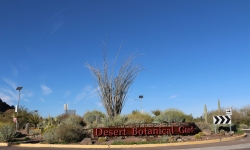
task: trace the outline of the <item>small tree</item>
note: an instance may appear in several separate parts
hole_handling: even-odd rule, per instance
[[[37,123],[38,125],[40,121],[40,117],[38,113],[34,112],[30,112],[27,116],[27,118],[28,122],[34,125],[36,129],[37,125]]]
[[[156,117],[160,115],[161,114],[161,110],[157,109],[158,110],[151,110],[151,113],[155,115]]]
[[[100,98],[100,100],[106,111],[109,117],[113,117],[120,114],[124,106],[127,99],[127,94],[130,87],[134,81],[141,69],[140,65],[133,65],[133,61],[137,57],[131,54],[121,65],[117,75],[115,76],[114,70],[117,62],[117,60],[121,47],[120,48],[116,57],[112,65],[110,66],[107,59],[106,52],[106,46],[104,42],[103,57],[103,67],[101,68],[93,66],[88,63],[84,65],[89,69],[93,76],[95,81],[96,81],[96,86],[98,90],[98,94]]]

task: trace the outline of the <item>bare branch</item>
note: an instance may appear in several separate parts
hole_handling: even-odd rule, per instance
[[[106,50],[106,46],[104,42],[103,55],[103,67],[101,68],[95,67],[89,64],[90,63],[85,63],[85,66],[89,69],[95,80],[99,90],[97,90],[100,100],[106,111],[109,117],[113,117],[120,114],[124,106],[127,99],[127,94],[129,89],[140,71],[142,71],[141,66],[142,65],[133,65],[133,61],[138,57],[134,54],[131,55],[122,63],[116,76],[114,74],[114,70],[117,62],[118,56],[122,47],[122,44],[111,67],[109,67],[109,64],[107,59]],[[109,69],[110,68],[112,68],[111,73]]]

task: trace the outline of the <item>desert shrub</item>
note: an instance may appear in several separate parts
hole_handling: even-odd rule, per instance
[[[124,125],[128,118],[127,116],[123,115],[119,115],[115,116],[112,120],[113,126],[119,126]]]
[[[58,138],[56,132],[56,128],[54,127],[52,127],[48,129],[43,133],[43,138],[45,142],[52,144],[58,142]]]
[[[169,136],[164,135],[164,136],[161,137],[160,142],[163,143],[168,143],[169,141]]]
[[[134,113],[130,114],[126,117],[128,118],[126,123],[124,124],[128,124],[143,123],[152,123],[153,121],[153,120],[152,116],[146,113],[142,114],[143,113],[137,113],[133,114]]]
[[[132,114],[136,114],[140,113],[140,111],[136,109],[137,110],[133,110],[132,113]]]
[[[196,122],[195,124],[201,131],[205,129],[213,130],[212,129],[212,128],[211,124],[207,124],[204,122]]]
[[[180,110],[172,108],[168,108],[170,109],[167,109],[164,111],[158,116],[154,119],[154,122],[162,123],[163,122],[182,122],[186,119],[185,118],[186,115]]]
[[[201,139],[202,138],[200,134],[195,134],[194,137],[196,139]]]
[[[109,118],[111,117],[106,116],[102,118],[101,117],[101,122],[104,127],[117,126],[119,126],[124,125],[127,120],[127,116],[123,115],[118,115],[113,118]]]
[[[31,129],[29,133],[30,135],[35,136],[40,135],[41,134],[41,130],[39,129]]]
[[[86,124],[83,120],[83,118],[77,115],[69,115],[67,118],[62,121],[62,123],[68,124],[71,125],[78,125],[85,126]]]
[[[197,133],[201,136],[204,136],[204,133],[202,132]]]
[[[98,142],[106,142],[106,138],[104,137],[99,137],[98,140]]]
[[[249,127],[245,124],[240,124],[239,127],[243,129],[248,129]]]
[[[56,136],[59,142],[67,142],[65,143],[77,142],[81,141],[86,135],[85,136],[85,132],[82,126],[81,125],[67,124],[63,123],[59,125],[58,125],[55,132],[56,132]]]
[[[0,141],[5,142],[9,142],[14,138],[16,130],[15,129],[15,125],[13,124],[7,123],[3,123],[2,125],[1,123],[0,130]]]
[[[161,114],[161,110],[157,109],[158,110],[151,110],[151,113],[155,115],[155,116],[159,116]]]
[[[95,110],[94,111],[90,112],[92,111],[87,111],[84,115],[83,117],[85,121],[89,122],[87,123],[92,123],[97,120],[97,116],[101,118],[105,117],[105,113],[104,115],[102,112]]]
[[[106,116],[102,118],[101,117],[101,122],[104,127],[109,127],[113,125],[112,120],[112,118]]]

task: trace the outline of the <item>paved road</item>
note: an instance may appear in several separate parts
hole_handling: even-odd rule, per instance
[[[195,145],[177,146],[167,146],[163,147],[147,148],[129,148],[130,149],[139,150],[250,150],[250,136],[246,136],[248,137],[242,139],[231,141],[222,142],[206,144]],[[57,150],[66,149],[64,148],[34,148],[16,147],[0,147],[0,150],[34,150],[32,149],[41,150]],[[128,148],[112,148],[112,150],[127,150],[129,149]],[[246,130],[247,135],[250,135],[250,130]],[[84,150],[82,149],[74,148],[73,150]],[[91,148],[91,150],[101,150],[99,149]]]

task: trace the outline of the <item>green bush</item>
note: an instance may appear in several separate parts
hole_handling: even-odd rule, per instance
[[[161,110],[157,109],[158,110],[151,110],[151,113],[155,115],[155,116],[159,116],[161,114]]]
[[[5,142],[11,142],[9,141],[13,140],[14,137],[16,132],[15,127],[15,125],[10,123],[2,123],[0,127],[0,141]]]
[[[58,138],[58,142],[66,142],[64,143],[78,142],[82,140],[86,135],[85,136],[85,132],[82,126],[81,125],[65,124],[64,123],[59,125],[58,124],[58,128],[57,126],[55,133],[56,131],[56,137]]]
[[[167,136],[165,135],[161,137],[160,142],[163,143],[169,143],[169,136]]]
[[[170,109],[167,109],[160,114],[159,116],[155,117],[154,122],[162,123],[163,122],[183,122],[185,119],[186,115],[180,110],[172,108],[168,108]]]
[[[56,129],[57,128],[53,127],[48,129],[43,133],[43,138],[45,142],[50,144],[57,143],[58,142],[58,138],[56,133]]]
[[[105,113],[104,115],[102,112],[95,110],[93,111],[87,111],[84,115],[83,117],[85,121],[89,122],[87,123],[92,123],[96,121],[97,120],[97,116],[101,118],[105,117]]]
[[[68,124],[71,125],[77,125],[86,126],[86,124],[83,120],[83,118],[77,115],[69,115],[67,118],[62,121],[62,123]]]
[[[124,125],[128,118],[126,117],[128,116],[122,115],[124,116],[120,115],[117,115],[119,116],[115,116],[112,121],[113,122],[113,126],[119,126]]]
[[[128,118],[126,117],[128,116],[122,115],[118,115],[113,118],[108,117],[106,116],[102,118],[101,117],[101,122],[104,127],[117,126],[119,126],[124,125]]]
[[[98,140],[98,142],[106,142],[106,138],[104,137],[99,137]]]
[[[249,127],[245,124],[240,124],[239,127],[243,129],[248,129]]]
[[[202,138],[200,134],[195,134],[194,137],[196,139],[201,139]]]
[[[130,114],[126,117],[128,118],[126,123],[124,124],[128,124],[143,123],[152,123],[153,121],[153,120],[152,116],[146,113],[142,114],[143,113],[135,113],[133,114],[134,113]]]
[[[201,136],[204,136],[204,133],[202,132],[197,133]]]

